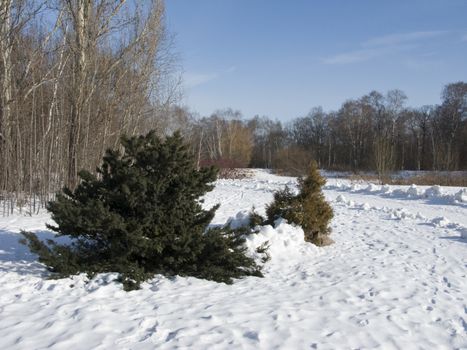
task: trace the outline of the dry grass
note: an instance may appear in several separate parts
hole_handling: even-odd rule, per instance
[[[306,171],[302,169],[290,168],[288,169],[272,169],[274,174],[281,176],[285,176],[296,177],[304,176],[306,173]]]
[[[467,174],[465,173],[461,175],[445,173],[435,173],[433,174],[427,174],[419,175],[407,178],[395,178],[391,180],[391,184],[400,185],[413,185],[411,184],[420,185],[432,186],[435,185],[446,186],[467,187]]]
[[[223,179],[241,179],[248,178],[252,176],[252,172],[248,169],[240,168],[220,168],[218,178]]]
[[[411,185],[413,184],[421,186],[430,186],[437,185],[444,186],[467,187],[467,172],[430,172],[406,177],[402,177],[397,175],[380,176],[373,174],[356,174],[349,176],[349,179],[356,182],[367,182],[379,184],[400,185]]]
[[[348,179],[352,181],[353,182],[366,182],[378,184],[384,184],[388,182],[391,179],[387,177],[382,178],[377,175],[373,174],[352,174],[348,176]]]

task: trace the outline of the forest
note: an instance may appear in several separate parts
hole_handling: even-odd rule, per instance
[[[214,164],[220,167],[256,167],[274,169],[300,174],[313,158],[323,170],[372,171],[382,174],[395,170],[467,170],[467,82],[453,82],[440,87],[441,103],[411,109],[405,92],[396,89],[383,93],[374,90],[362,97],[345,101],[337,111],[325,111],[320,107],[311,108],[309,113],[286,122],[263,116],[243,116],[240,111],[231,108],[215,111],[210,116],[201,116],[182,105],[182,71],[173,47],[173,39],[166,29],[163,1],[87,0],[52,1],[0,0],[0,191],[4,206],[30,198],[42,203],[63,186],[75,187],[78,181],[77,174],[80,169],[94,171],[107,147],[118,147],[121,134],[137,135],[153,128],[162,138],[179,130],[195,156],[198,167]]]
[[[455,82],[442,88],[440,105],[428,105],[413,109],[407,106],[407,96],[401,90],[392,90],[384,94],[374,91],[360,98],[345,100],[339,110],[327,112],[320,107],[312,108],[308,114],[285,123],[262,115],[245,120],[239,111],[228,109],[217,111],[210,116],[201,118],[180,107],[175,107],[170,118],[173,129],[182,129],[201,163],[213,163],[224,166],[280,169],[301,174],[312,159],[316,160],[321,168],[330,170],[361,171],[374,171],[381,174],[399,170],[463,170],[467,168],[467,82]]]

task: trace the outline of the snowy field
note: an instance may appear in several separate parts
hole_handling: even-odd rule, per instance
[[[142,290],[126,293],[113,280],[113,274],[100,275],[90,282],[83,276],[59,280],[47,280],[45,270],[25,248],[17,243],[19,229],[39,231],[43,237],[51,236],[44,224],[49,218],[45,213],[32,217],[18,215],[0,218],[0,349],[173,349],[177,348],[220,349],[467,349],[467,237],[467,195],[463,188],[356,185],[346,180],[331,178],[325,188],[325,194],[336,212],[332,224],[334,245],[320,248],[304,242],[302,230],[283,223],[275,228],[265,227],[247,243],[252,249],[266,240],[270,242],[271,259],[265,266],[265,278],[248,278],[236,281],[232,286],[191,278],[170,279],[159,276],[142,285]],[[264,205],[272,200],[272,192],[286,185],[295,186],[295,179],[276,176],[257,170],[253,178],[240,180],[219,180],[214,191],[206,197],[206,206],[222,203],[213,223],[220,224],[233,219],[234,223],[244,220],[244,213],[254,205],[259,213],[264,213]]]

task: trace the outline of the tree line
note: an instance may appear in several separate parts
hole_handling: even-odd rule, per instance
[[[286,123],[266,117],[256,116],[250,119],[244,119],[239,111],[228,109],[216,111],[210,117],[200,117],[180,107],[172,108],[166,132],[181,128],[200,164],[217,164],[222,167],[255,167],[277,169],[297,174],[302,173],[313,159],[317,161],[320,167],[331,170],[360,171],[376,171],[379,175],[398,170],[467,170],[467,83],[457,82],[446,85],[441,91],[442,104],[412,108],[407,106],[407,97],[401,90],[391,90],[384,94],[374,91],[362,97],[345,101],[337,111],[326,112],[320,107],[312,108],[306,116],[296,118]]]
[[[138,1],[134,0],[0,0],[0,191],[3,199],[16,192],[15,198],[33,194],[45,198],[65,184],[73,188],[77,183],[77,172],[81,169],[96,169],[106,148],[117,146],[121,134],[133,135],[157,127],[159,117],[179,98],[178,81],[169,37],[164,25],[164,5],[162,0]]]

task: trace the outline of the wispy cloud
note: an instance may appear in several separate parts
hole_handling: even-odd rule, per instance
[[[438,37],[448,32],[445,31],[416,31],[418,32],[399,33],[372,38],[361,43],[359,49],[333,55],[323,59],[323,63],[328,64],[347,64],[367,61],[396,52],[407,51],[413,49],[420,41],[437,37]]]
[[[220,72],[203,73],[195,72],[186,72],[184,75],[184,83],[185,87],[189,88],[193,88],[202,85],[219,78],[226,74],[234,73],[236,70],[236,66],[232,66]]]
[[[323,60],[324,63],[329,64],[346,64],[360,62],[367,61],[371,59],[384,54],[387,50],[379,48],[377,49],[364,49],[347,52],[328,57]]]
[[[202,85],[210,81],[217,79],[219,75],[215,73],[202,73],[188,72],[184,74],[184,83],[187,88],[192,88],[197,86]]]
[[[461,41],[466,42],[467,42],[467,33],[465,34],[461,37]]]
[[[391,46],[420,41],[424,39],[429,39],[440,36],[446,33],[446,31],[416,31],[418,32],[401,33],[382,36],[370,39],[361,44],[366,47],[385,46]]]

